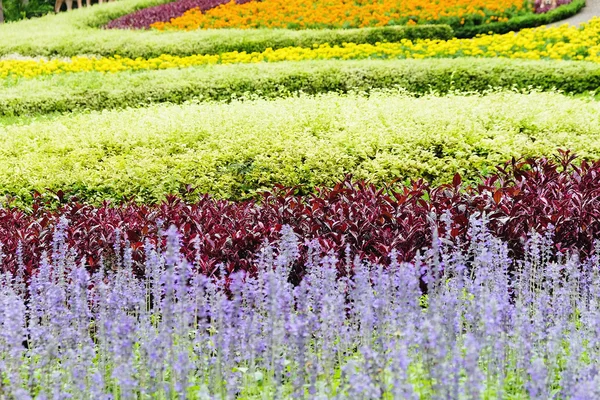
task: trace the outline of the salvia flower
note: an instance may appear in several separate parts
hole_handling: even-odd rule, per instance
[[[130,256],[128,238],[118,242],[108,268],[98,268],[92,275],[66,244],[68,224],[63,220],[56,234],[51,258],[42,254],[37,271],[26,284],[10,271],[0,274],[0,397],[23,399],[244,398],[260,396],[271,398],[360,399],[537,398],[586,399],[599,397],[600,369],[600,257],[597,251],[581,261],[576,255],[558,254],[551,234],[530,234],[524,258],[513,258],[509,244],[491,234],[485,218],[471,218],[467,243],[449,242],[446,232],[432,234],[436,244],[418,254],[412,261],[399,262],[397,252],[391,252],[387,266],[370,262],[346,248],[346,260],[341,262],[335,252],[321,253],[318,243],[304,240],[289,227],[282,226],[277,248],[265,242],[258,257],[249,261],[255,273],[227,270],[207,273],[182,256],[183,235],[172,226],[164,232],[164,243],[144,242],[144,265]],[[292,266],[304,263],[304,273],[297,283],[292,276]],[[305,260],[300,253],[301,242],[311,249]]]

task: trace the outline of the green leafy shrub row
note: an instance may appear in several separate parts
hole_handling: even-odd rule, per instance
[[[600,158],[600,106],[590,97],[577,98],[555,93],[534,93],[498,92],[482,95],[413,96],[396,91],[386,91],[365,96],[328,94],[272,100],[239,100],[229,103],[212,102],[182,105],[160,105],[147,108],[83,113],[0,127],[0,193],[15,195],[24,203],[31,201],[31,191],[61,190],[89,201],[133,199],[152,202],[182,190],[189,184],[197,188],[196,193],[211,193],[221,198],[240,199],[251,197],[257,190],[271,188],[275,185],[331,185],[348,174],[381,183],[393,180],[424,178],[434,183],[449,182],[457,171],[470,180],[512,157],[555,154],[557,148],[571,149],[585,158]]]
[[[13,116],[84,110],[97,110],[144,106],[149,104],[166,102],[179,104],[192,99],[211,100],[229,100],[250,94],[266,98],[284,97],[300,92],[311,94],[330,92],[339,93],[369,91],[374,89],[403,88],[412,93],[423,94],[431,92],[446,93],[453,90],[483,92],[492,88],[558,90],[570,93],[583,93],[597,90],[600,86],[600,65],[583,62],[522,61],[501,59],[465,59],[322,61],[291,62],[239,65],[217,65],[194,68],[106,74],[96,72],[47,76],[34,79],[4,80],[0,87],[0,116]]]
[[[468,38],[473,37],[479,34],[486,34],[490,32],[495,33],[502,34],[523,29],[546,25],[566,19],[578,13],[586,4],[586,0],[573,0],[571,3],[563,5],[546,13],[530,14],[513,17],[507,21],[499,22],[495,22],[483,25],[472,25],[454,28],[454,36],[460,38]]]

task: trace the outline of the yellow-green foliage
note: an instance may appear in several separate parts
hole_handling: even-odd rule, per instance
[[[175,192],[188,183],[205,192],[228,198],[244,198],[261,188],[269,188],[278,183],[285,185],[316,185],[331,184],[348,173],[379,182],[424,177],[437,183],[447,181],[458,171],[472,178],[515,155],[551,155],[558,148],[569,148],[586,157],[600,157],[600,106],[589,98],[573,98],[554,93],[522,94],[505,92],[481,96],[452,95],[441,97],[430,95],[418,98],[399,93],[378,93],[370,97],[330,94],[313,97],[304,96],[275,100],[235,101],[229,104],[208,103],[179,106],[154,106],[149,108],[73,115],[0,127],[0,192],[21,195],[26,202],[30,190],[61,189],[79,194],[82,198],[97,201],[104,197],[119,199],[133,195],[137,200],[152,201],[162,198],[165,193]]]

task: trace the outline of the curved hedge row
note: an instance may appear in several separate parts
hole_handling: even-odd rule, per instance
[[[289,62],[242,65],[218,65],[195,68],[163,70],[113,74],[87,73],[48,76],[35,79],[12,79],[0,81],[0,116],[36,115],[49,113],[136,107],[165,102],[178,104],[192,99],[228,101],[242,96],[255,95],[267,98],[285,97],[300,92],[311,94],[331,92],[344,93],[355,91],[368,92],[374,89],[403,88],[412,93],[425,94],[430,92],[447,93],[452,90],[475,92],[484,92],[494,88],[529,90],[533,88],[544,90],[561,90],[568,93],[583,93],[597,90],[600,86],[600,65],[586,62],[526,61],[495,59],[385,60]]]
[[[600,107],[590,98],[577,99],[554,93],[523,94],[505,92],[478,96],[459,95],[414,97],[406,94],[382,93],[370,96],[338,95],[303,96],[276,100],[235,101],[230,104],[206,103],[87,113],[0,127],[0,194],[15,194],[23,204],[31,202],[31,191],[63,190],[93,202],[131,198],[154,203],[168,194],[183,191],[188,183],[197,189],[196,193],[210,193],[220,198],[243,199],[279,184],[290,186],[301,184],[310,187],[333,184],[349,173],[378,183],[392,180],[424,178],[435,183],[449,182],[457,171],[469,180],[488,173],[494,166],[513,156],[541,156],[553,153],[558,148],[569,148],[588,158],[600,158]]]

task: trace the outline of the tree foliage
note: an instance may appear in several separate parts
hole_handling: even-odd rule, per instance
[[[53,11],[54,4],[53,0],[0,0],[0,8],[4,9],[0,13],[0,22],[3,20],[2,15],[6,22],[13,21],[42,16]]]

